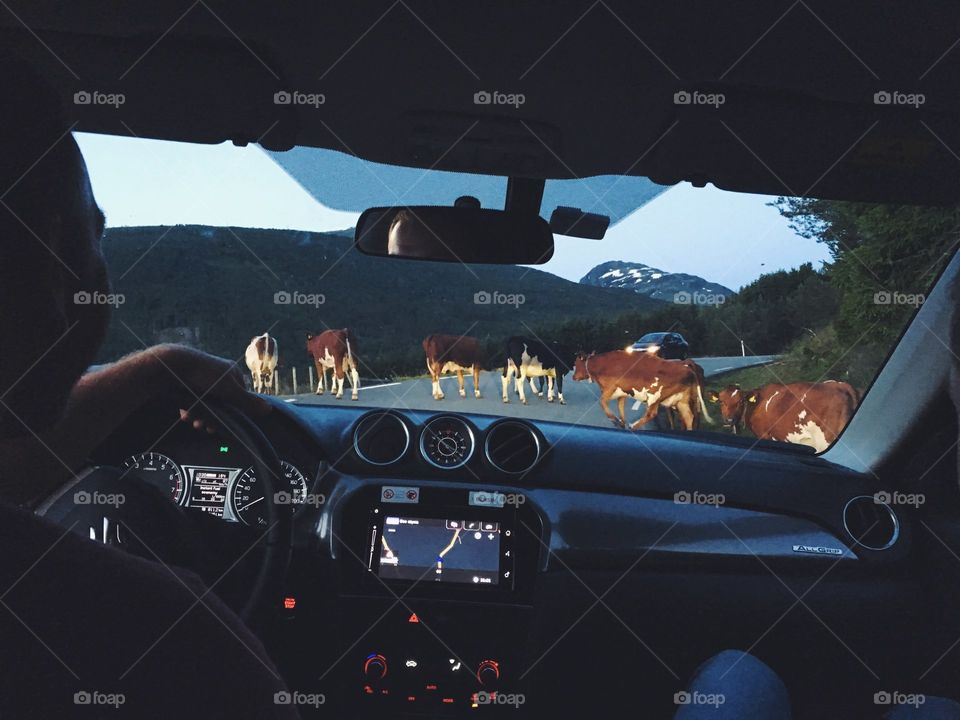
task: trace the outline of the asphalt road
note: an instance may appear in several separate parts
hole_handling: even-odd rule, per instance
[[[529,384],[525,389],[528,405],[522,405],[511,387],[508,404],[502,402],[501,377],[498,373],[486,372],[481,374],[480,388],[481,398],[474,398],[472,377],[465,378],[466,398],[459,397],[456,375],[444,376],[440,383],[446,398],[439,401],[432,399],[431,380],[426,378],[361,387],[358,401],[350,401],[349,379],[345,383],[343,399],[337,400],[329,392],[320,397],[312,393],[285,397],[286,401],[307,404],[355,404],[359,406],[440,411],[468,412],[607,427],[612,425],[599,407],[599,390],[594,383],[572,381],[572,374],[567,375],[564,382],[565,405],[560,405],[556,400],[552,403],[529,392]],[[777,356],[695,358],[703,368],[706,379],[721,373],[773,362]],[[642,404],[627,402],[627,418],[629,422],[639,417],[643,411]],[[611,403],[612,409],[615,413],[615,403]]]

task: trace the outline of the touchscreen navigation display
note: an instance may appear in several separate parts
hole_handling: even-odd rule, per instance
[[[387,515],[384,519],[379,555],[379,577],[386,579],[467,584],[494,586],[499,584],[501,533],[500,522],[465,518],[423,518]]]

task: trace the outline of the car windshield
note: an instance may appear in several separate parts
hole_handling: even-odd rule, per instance
[[[486,208],[503,208],[506,178],[379,165],[332,151],[300,148],[271,154],[257,147],[207,146],[95,135],[78,135],[97,198],[109,221],[102,245],[114,287],[110,297],[78,300],[114,304],[113,321],[99,362],[106,363],[158,341],[184,343],[243,363],[250,341],[266,332],[277,341],[278,362],[264,389],[292,403],[470,412],[590,426],[666,432],[713,431],[826,449],[848,421],[897,340],[955,248],[959,215],[956,209],[894,206],[730,193],[712,187],[662,186],[640,177],[613,176],[547,181],[541,213],[546,218],[560,205],[609,216],[610,226],[602,241],[557,236],[553,259],[536,267],[424,262],[362,255],[352,248],[355,222],[367,206],[452,204],[459,196],[472,195]],[[685,341],[639,351],[634,343],[658,343],[674,332]]]

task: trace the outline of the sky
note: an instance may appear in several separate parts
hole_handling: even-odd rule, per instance
[[[231,144],[203,145],[77,133],[77,140],[85,157],[96,199],[106,214],[108,226],[198,224],[325,231],[351,228],[359,214],[332,210],[318,202],[257,146],[238,148]],[[671,188],[609,229],[603,241],[557,237],[554,259],[538,268],[577,281],[598,263],[613,260],[642,263],[667,271],[693,274],[737,290],[761,274],[811,261],[817,266],[829,257],[824,246],[796,235],[769,203],[772,197],[725,192],[710,186],[700,189],[684,183]]]
[[[658,196],[609,229],[604,239],[599,241],[562,237],[557,238],[554,258],[540,268],[577,281],[596,265],[609,260],[636,261],[666,271],[693,274],[736,290],[767,272],[796,267],[805,262],[812,262],[817,268],[830,257],[827,248],[820,243],[797,235],[775,208],[769,206],[774,197],[722,191],[712,186],[697,188],[682,182]]]

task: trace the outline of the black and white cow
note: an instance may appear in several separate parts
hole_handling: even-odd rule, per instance
[[[504,403],[508,403],[508,387],[511,376],[515,378],[517,393],[523,405],[527,403],[524,388],[525,383],[529,380],[531,388],[541,398],[543,394],[543,378],[547,379],[548,386],[547,397],[548,402],[554,402],[554,383],[556,383],[557,395],[560,404],[565,404],[562,389],[563,376],[573,368],[574,353],[569,352],[558,343],[554,342],[546,343],[525,337],[513,336],[506,343],[506,358],[502,379],[502,398]],[[534,378],[540,378],[540,390],[536,390],[533,383]]]

